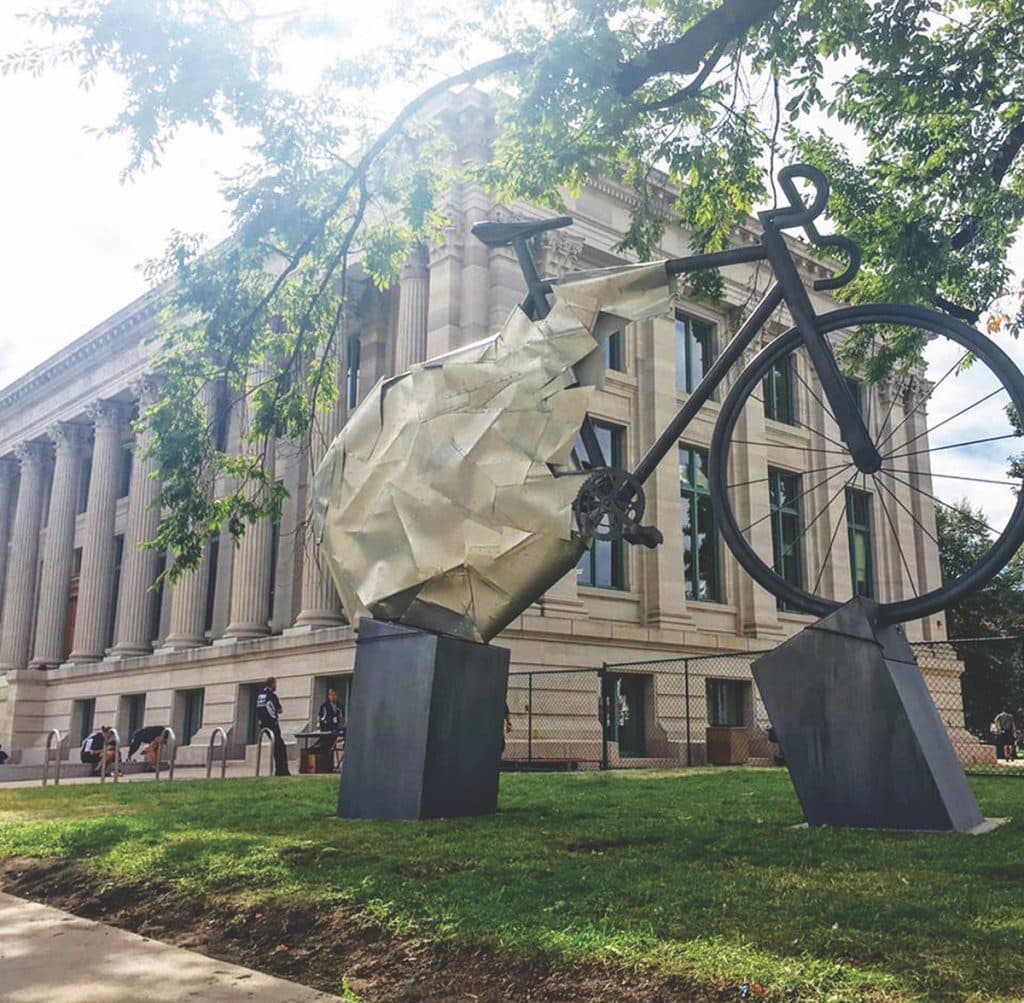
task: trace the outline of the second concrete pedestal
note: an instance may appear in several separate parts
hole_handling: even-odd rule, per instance
[[[509,650],[365,618],[360,621],[338,813],[343,818],[408,820],[488,814],[496,811]]]
[[[752,670],[809,825],[819,825],[968,832],[984,820],[907,641],[898,626],[879,626],[874,622],[875,603],[858,598],[753,663]]]

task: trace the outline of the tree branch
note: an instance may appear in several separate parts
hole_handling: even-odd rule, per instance
[[[996,151],[991,164],[989,174],[996,186],[1000,186],[1017,155],[1024,146],[1024,119],[1021,119],[1007,135]],[[980,228],[980,222],[976,216],[972,216],[951,239],[951,248],[955,251],[961,250],[973,240]]]
[[[671,73],[688,74],[697,73],[706,54],[715,47],[743,37],[752,28],[765,20],[787,1],[785,0],[724,0],[722,5],[701,18],[677,39],[652,49],[628,62],[620,64],[616,77],[616,88],[622,96],[631,94],[653,77]]]
[[[727,48],[728,42],[724,41],[719,43],[705,62],[699,73],[684,87],[665,98],[658,101],[640,104],[639,108],[644,111],[650,111],[668,108],[697,95],[706,80],[718,63]]]
[[[972,309],[961,306],[949,300],[940,294],[937,293],[935,297],[935,304],[941,309],[952,316],[973,325],[976,324],[980,316],[980,312]]]
[[[373,162],[402,130],[408,121],[425,108],[436,98],[457,86],[473,83],[490,76],[526,65],[533,55],[523,52],[513,52],[482,63],[439,82],[423,91],[415,98],[406,104],[385,130],[380,133],[355,166],[351,175],[341,187],[335,199],[300,243],[270,288],[239,326],[240,331],[246,330],[272,301],[284,284],[309,252],[324,229],[345,204],[356,185],[361,184]]]

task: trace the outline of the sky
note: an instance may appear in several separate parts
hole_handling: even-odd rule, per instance
[[[120,105],[120,86],[111,76],[101,76],[92,91],[79,90],[75,72],[57,68],[38,78],[19,75],[0,76],[0,132],[3,154],[0,158],[0,189],[4,194],[4,239],[0,244],[0,273],[4,280],[5,323],[0,330],[0,386],[7,385],[146,291],[141,264],[160,255],[172,230],[206,233],[213,242],[227,234],[227,221],[219,191],[222,176],[232,174],[244,161],[244,134],[234,130],[218,136],[196,129],[183,133],[170,145],[161,166],[122,184],[118,175],[129,159],[125,141],[90,135],[85,129],[107,125]],[[298,2],[286,4],[345,21],[348,40],[364,49],[380,40],[390,14],[409,7],[398,0],[378,0],[372,5]],[[936,472],[969,470],[981,477],[1001,477],[1006,464],[1004,442],[937,457]],[[951,499],[964,494],[987,509],[994,524],[1001,524],[1013,502],[1007,491],[997,498],[993,485],[944,482],[937,478],[937,493]],[[47,5],[41,0],[4,0],[0,8],[0,51],[16,50],[29,31],[15,15]],[[293,52],[287,69],[298,86],[311,85],[330,49],[310,43]],[[978,378],[969,372],[946,388],[930,409],[933,423],[957,409]],[[1000,416],[994,400],[969,416],[981,429]],[[1004,337],[996,338],[1019,363],[1024,365],[1024,346]],[[1018,249],[1016,259],[1024,263],[1024,254]],[[287,0],[259,0],[267,5]]]

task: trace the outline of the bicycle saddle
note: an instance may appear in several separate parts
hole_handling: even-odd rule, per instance
[[[525,240],[545,231],[569,226],[573,221],[571,217],[561,216],[546,219],[506,222],[484,221],[474,223],[471,227],[472,234],[489,247],[508,246],[519,240]]]

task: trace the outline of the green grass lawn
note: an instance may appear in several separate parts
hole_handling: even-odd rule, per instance
[[[982,778],[973,782],[985,815],[1013,816],[1012,822],[983,837],[794,829],[802,817],[786,772],[755,770],[720,772],[509,775],[502,779],[500,814],[492,818],[417,823],[340,822],[333,816],[337,785],[331,778],[94,786],[0,791],[0,856],[72,857],[113,876],[172,884],[182,892],[266,899],[359,903],[379,922],[397,931],[577,959],[599,959],[712,983],[757,980],[776,994],[825,999],[1024,999],[1024,781]]]

